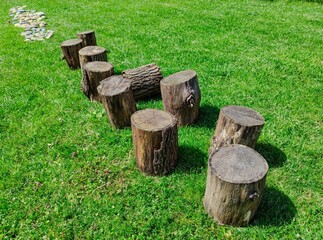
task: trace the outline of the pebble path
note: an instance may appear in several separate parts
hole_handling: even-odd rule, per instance
[[[12,17],[12,21],[15,27],[24,28],[24,30],[21,34],[25,39],[25,41],[40,41],[51,38],[53,36],[54,32],[55,31],[50,30],[46,30],[46,27],[47,23],[43,20],[47,18],[46,17],[44,12],[38,12],[35,10],[25,10],[26,6],[17,6],[10,9],[9,12],[10,17]]]

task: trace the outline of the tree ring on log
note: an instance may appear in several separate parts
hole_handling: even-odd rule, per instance
[[[172,115],[161,110],[153,109],[144,109],[133,114],[131,118],[132,119],[132,123],[138,128],[142,130],[151,132],[160,131],[164,129],[174,125],[174,121],[176,123],[175,119]]]
[[[265,159],[256,151],[249,147],[242,145],[238,144],[235,144],[220,148],[217,153],[211,156],[210,159],[209,165],[214,173],[222,180],[227,182],[234,183],[245,184],[260,180],[265,176],[268,170],[268,165]]]
[[[114,96],[126,91],[131,87],[131,84],[129,82],[125,81],[123,81],[123,77],[120,75],[114,75],[116,76],[112,76],[102,81],[101,82],[97,89],[98,89],[99,94],[105,96]]]
[[[102,61],[106,62],[107,60],[107,53],[105,48],[97,46],[87,46],[79,50],[79,56],[81,68],[83,68],[85,64],[85,63],[95,61]]]
[[[253,109],[242,106],[237,106],[231,105],[233,106],[227,106],[222,108],[221,111],[223,111],[223,114],[234,121],[236,123],[245,126],[259,126],[264,124],[264,117],[254,110]]]

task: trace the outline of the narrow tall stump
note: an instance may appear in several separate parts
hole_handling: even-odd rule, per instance
[[[79,52],[79,58],[81,67],[83,70],[83,66],[88,62],[99,61],[107,62],[107,53],[105,48],[97,46],[89,46],[82,48]]]
[[[221,109],[215,131],[210,144],[209,154],[213,153],[213,152],[218,150],[220,147],[231,144],[240,144],[245,145],[249,147],[254,148],[264,125],[264,118],[259,113],[252,109],[240,106],[226,106]]]
[[[95,46],[97,45],[96,40],[95,32],[92,30],[88,31],[86,31],[78,33],[77,32],[77,37],[82,40],[83,47],[90,46]]]
[[[171,75],[161,80],[160,85],[162,98],[165,111],[169,112],[176,117],[178,122],[178,126],[188,125],[194,123],[198,117],[201,94],[198,83],[197,75],[195,71],[190,70],[186,70]]]
[[[206,184],[206,189],[204,199],[204,206],[208,214],[218,222],[225,225],[242,226],[248,223],[254,216],[262,198],[268,166],[266,160],[258,153],[254,150],[246,146],[234,144],[221,148],[210,157],[208,165],[208,172]]]
[[[136,111],[136,105],[133,96],[131,88],[130,83],[123,81],[122,76],[111,76],[101,82],[97,89],[100,96],[108,117],[110,123],[113,128],[123,128],[131,125],[130,119],[132,114]]]
[[[75,69],[80,68],[80,64],[79,57],[78,53],[81,48],[82,50],[83,45],[82,44],[82,40],[78,39],[70,39],[72,40],[68,40],[64,41],[61,45],[61,47],[63,54],[63,59],[65,59],[68,65],[71,69]]]
[[[160,69],[156,64],[152,63],[138,68],[122,71],[122,75],[126,80],[131,82],[131,87],[133,91],[136,100],[153,96],[160,94],[160,82],[163,77]]]
[[[144,109],[133,114],[131,118],[132,133],[136,162],[137,167],[144,173],[148,175],[164,175],[170,172],[177,164],[178,140],[178,133],[176,119],[170,114],[164,111],[155,109]]]
[[[96,61],[92,62],[89,62],[84,65],[83,73],[83,77],[81,83],[81,89],[86,96],[92,101],[100,101],[100,98],[97,89],[101,81],[113,75],[114,70],[113,65],[107,62],[103,62]]]

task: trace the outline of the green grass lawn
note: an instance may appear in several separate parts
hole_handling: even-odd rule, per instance
[[[323,115],[323,5],[318,1],[213,0],[181,1],[170,0],[142,1],[80,1],[2,0],[0,4],[0,212],[0,239],[18,238],[23,239],[240,239],[323,239],[322,191]],[[164,76],[190,68],[197,72],[202,95],[199,119],[195,125],[179,129],[179,163],[175,171],[165,177],[147,177],[136,169],[130,128],[119,130],[112,130],[101,104],[89,102],[80,90],[81,71],[71,71],[61,59],[60,43],[75,37],[76,33],[91,29],[96,30],[97,44],[108,49],[108,60],[115,66],[115,72],[154,62],[161,67]],[[246,228],[221,227],[206,215],[202,202],[205,189],[209,142],[213,134],[219,111],[225,105],[243,105],[254,109],[264,116],[266,123],[256,148],[267,160],[270,168],[267,178],[265,194],[255,218]],[[21,30],[8,23],[10,7],[26,4],[28,9],[46,12],[48,28],[55,31],[54,38],[41,42],[25,42],[20,35]],[[138,108],[162,108],[162,100],[138,101]]]

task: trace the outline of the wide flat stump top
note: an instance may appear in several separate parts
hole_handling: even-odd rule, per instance
[[[246,107],[240,106],[226,106],[221,109],[221,112],[236,123],[237,123],[244,126],[255,126],[262,125],[264,124],[264,120],[263,116],[254,110]]]
[[[113,65],[107,62],[97,61],[93,61],[95,62],[89,62],[84,65],[84,69],[85,69],[92,72],[107,72],[112,70],[113,69]]]
[[[99,94],[103,96],[113,96],[118,95],[129,90],[131,86],[130,82],[126,81],[124,81],[124,78],[120,75],[114,75],[116,76],[112,76],[101,81],[100,84],[97,89]]]
[[[167,85],[173,85],[182,83],[190,80],[195,77],[196,77],[196,72],[192,70],[186,70],[184,71],[178,72],[171,75],[161,80],[161,83]]]
[[[80,50],[79,49],[79,54],[83,56],[90,56],[100,54],[106,51],[106,49],[102,47],[96,46],[87,46],[85,47]]]
[[[76,45],[82,43],[82,40],[80,39],[69,39],[71,40],[67,40],[63,42],[62,42],[61,46],[66,46],[64,47]]]
[[[246,146],[237,144],[233,144],[219,149],[216,153],[211,156],[209,162],[209,167],[211,167],[212,172],[216,174],[219,178],[227,182],[234,183],[250,183],[255,182],[263,178],[266,174],[268,170],[268,165],[266,161],[259,153],[252,149]]]
[[[131,117],[131,122],[138,128],[145,131],[159,131],[175,125],[176,125],[176,121],[174,117],[169,113],[162,110],[152,109],[145,109],[135,112]]]

